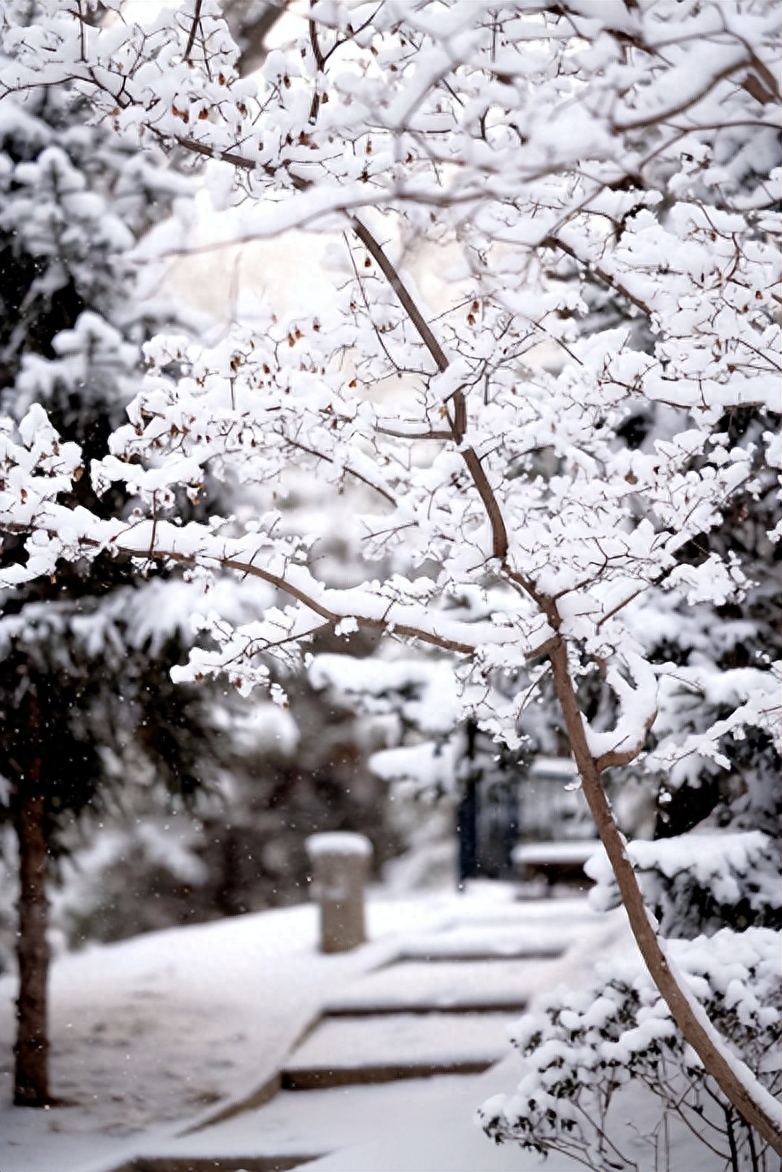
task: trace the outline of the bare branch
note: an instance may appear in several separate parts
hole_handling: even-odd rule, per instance
[[[396,269],[385,253],[382,247],[365,224],[355,215],[351,220],[351,226],[357,237],[367,249],[388,281],[438,368],[441,373],[448,369],[449,361],[415,302],[400,277]]]
[[[187,42],[184,53],[184,61],[190,64],[191,56],[200,22],[202,5],[202,0],[196,0],[192,22]]]
[[[440,371],[444,372],[449,366],[449,361],[397,271],[379,243],[361,220],[353,216],[352,221],[353,229],[387,279]],[[487,477],[477,453],[471,447],[460,451],[486,510],[492,533],[492,557],[504,563],[509,547],[507,531],[499,503]],[[454,415],[450,437],[458,444],[462,443],[467,425],[465,396],[461,389],[453,393]]]

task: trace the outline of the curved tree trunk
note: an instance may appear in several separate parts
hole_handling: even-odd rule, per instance
[[[44,1107],[49,1103],[48,1058],[48,986],[49,952],[47,939],[48,903],[45,884],[47,852],[45,832],[45,805],[40,786],[41,761],[37,751],[37,705],[33,699],[27,730],[31,748],[28,771],[13,797],[13,817],[19,852],[19,887],[17,949],[19,980],[17,1004],[17,1034],[14,1050],[14,1103],[19,1106]]]
[[[684,980],[671,964],[646,905],[626,849],[624,839],[615,820],[602,783],[603,767],[590,751],[568,662],[567,645],[558,634],[547,649],[569,741],[582,781],[583,790],[601,840],[611,864],[632,931],[649,972],[686,1042],[694,1049],[730,1104],[755,1128],[774,1151],[782,1155],[782,1128],[779,1105],[746,1065],[733,1057],[695,999],[690,996]],[[448,369],[449,361],[389,258],[364,224],[353,218],[353,229],[380,267],[440,371]],[[485,507],[492,531],[493,556],[503,562],[507,551],[507,530],[497,502],[473,449],[461,451]],[[559,631],[560,619],[554,600],[541,597],[530,583],[518,577],[515,581],[539,604],[555,630]],[[454,418],[449,437],[460,444],[463,438],[464,397],[461,389],[453,394]]]
[[[729,1054],[699,1005],[688,993],[685,983],[672,966],[645,904],[636,875],[625,849],[625,841],[616,822],[601,780],[601,771],[589,748],[582,718],[568,664],[567,647],[558,637],[549,653],[556,688],[572,749],[582,781],[583,791],[613,870],[630,926],[646,966],[685,1040],[701,1058],[705,1069],[715,1080],[726,1098],[776,1152],[782,1154],[782,1131],[779,1120],[779,1106],[746,1066]]]

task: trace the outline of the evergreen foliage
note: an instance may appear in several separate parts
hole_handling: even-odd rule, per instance
[[[162,789],[186,804],[216,777],[221,744],[205,690],[174,686],[168,674],[192,641],[187,616],[164,591],[173,589],[182,605],[181,585],[163,571],[149,578],[129,561],[102,555],[95,560],[60,561],[49,577],[7,588],[0,596],[0,774],[5,779],[6,799],[0,810],[16,827],[22,878],[20,893],[20,1032],[17,1048],[16,1100],[38,1106],[48,1098],[45,1064],[46,901],[39,881],[54,877],[51,862],[73,847],[75,823],[87,816],[94,825],[122,800],[122,791],[136,778],[153,779]],[[175,324],[178,312],[155,289],[160,274],[140,271],[129,255],[135,243],[192,191],[190,182],[157,157],[118,143],[108,127],[96,125],[91,103],[68,86],[57,86],[3,101],[0,107],[0,409],[17,422],[42,405],[64,443],[78,443],[85,464],[101,455],[143,378],[142,346],[152,333]],[[133,501],[119,486],[100,500],[83,474],[69,491],[69,503],[104,516],[130,514]],[[31,1015],[25,1013],[25,953],[35,923],[38,939],[32,966],[44,983]],[[22,565],[26,559],[22,541],[12,536],[2,546],[3,567]],[[24,881],[29,851],[38,888],[32,895]],[[38,907],[39,916],[25,919],[24,903]],[[37,1073],[24,1072],[32,1053]]]

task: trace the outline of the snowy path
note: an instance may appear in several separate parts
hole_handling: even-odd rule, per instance
[[[194,1112],[205,1122],[231,1103],[246,1105],[286,1067],[399,1065],[437,1070],[460,1068],[478,1070],[503,1057],[515,1064],[504,1031],[516,1008],[539,989],[573,972],[573,964],[529,957],[539,948],[548,953],[595,932],[598,921],[580,900],[518,903],[510,890],[494,884],[461,897],[447,893],[403,901],[374,898],[368,908],[372,944],[347,955],[323,957],[316,950],[316,909],[305,907],[151,935],[58,960],[52,977],[54,1085],[73,1105],[41,1113],[4,1108],[0,1113],[0,1167],[3,1172],[84,1172],[128,1166],[143,1153],[150,1172],[157,1172],[152,1156],[242,1156],[247,1163],[225,1163],[225,1169],[263,1167],[262,1156],[324,1156],[315,1166],[342,1170],[335,1153],[372,1146],[385,1131],[389,1152],[406,1136],[409,1152],[398,1152],[393,1172],[479,1172],[524,1167],[519,1150],[495,1149],[470,1122],[474,1108],[492,1092],[512,1089],[517,1071],[456,1078],[447,1075],[370,1087],[358,1085],[327,1090],[283,1091],[264,1106],[192,1134]],[[451,1157],[419,1154],[435,1141],[399,1122],[418,1117],[426,1100],[431,1119],[448,1116],[446,1148],[460,1128],[464,1132]],[[1,1059],[8,1087],[11,981],[0,980],[0,1011],[5,1049]],[[330,1002],[342,1015],[324,1019],[291,1057],[297,1040]],[[483,1162],[462,1161],[475,1144]],[[363,1172],[377,1172],[381,1164],[355,1164]],[[431,955],[443,958],[428,966],[419,958]],[[411,1015],[410,1006],[432,1012]],[[493,1012],[475,1013],[481,1003]]]

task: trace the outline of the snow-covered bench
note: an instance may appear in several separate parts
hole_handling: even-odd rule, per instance
[[[548,886],[563,882],[578,882],[584,885],[592,886],[592,882],[583,871],[585,862],[601,847],[598,840],[587,840],[585,841],[557,841],[521,844],[514,848],[512,857],[515,871],[523,881],[532,881],[538,879],[545,879]]]

